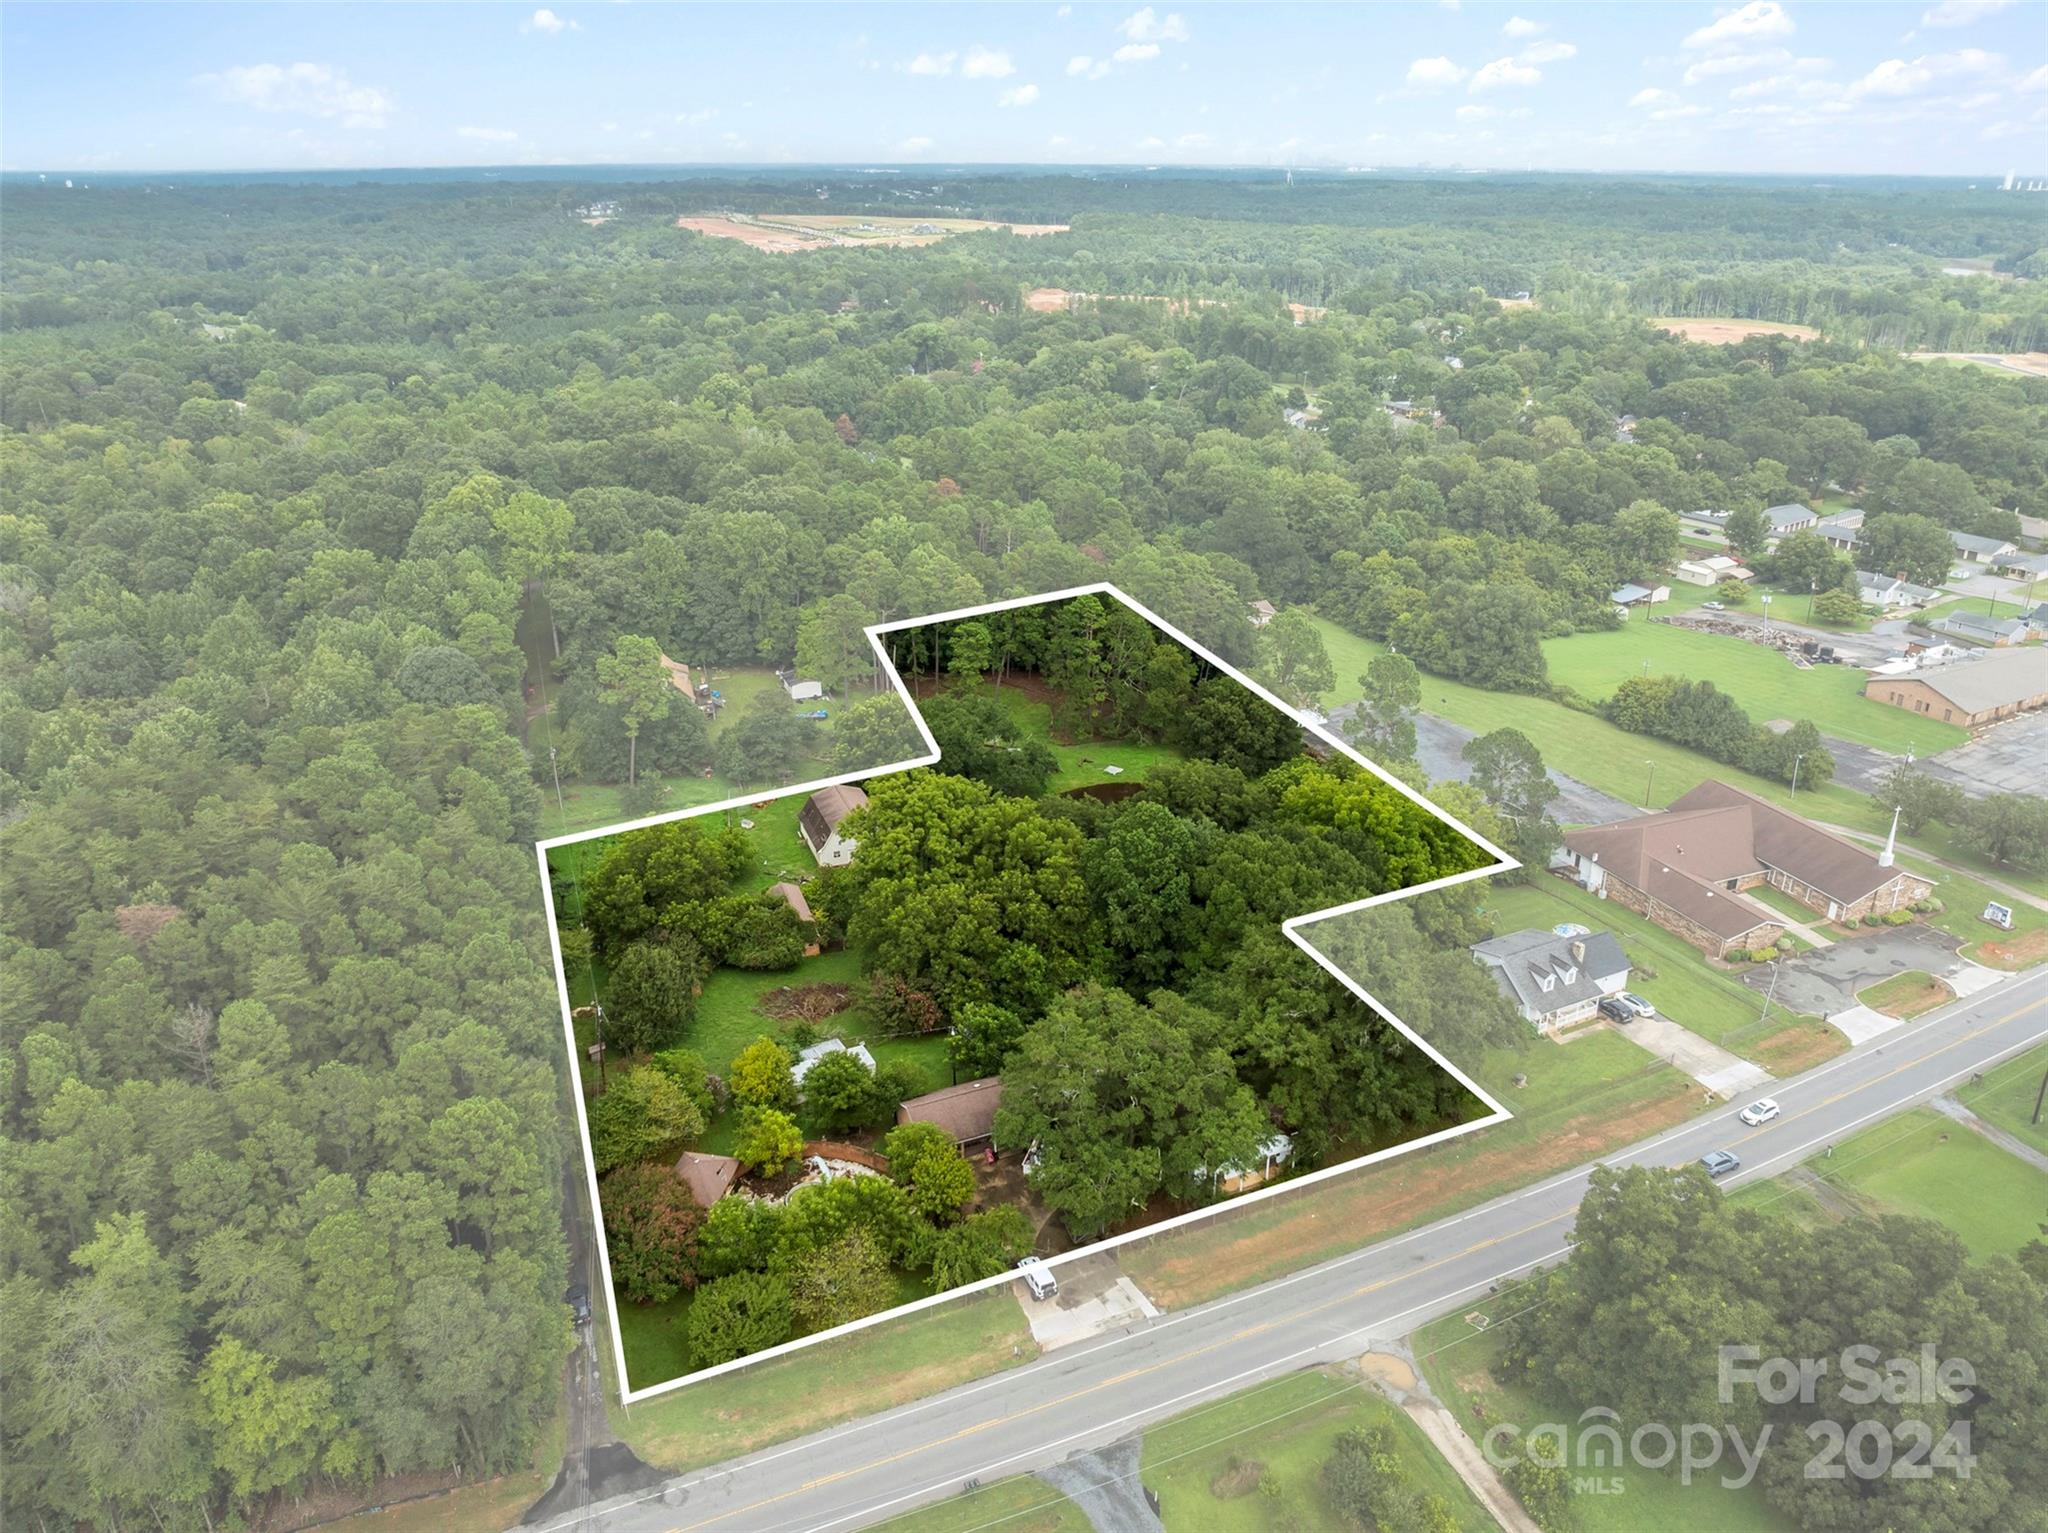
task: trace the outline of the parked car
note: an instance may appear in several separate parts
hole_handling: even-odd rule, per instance
[[[1055,1273],[1037,1256],[1025,1256],[1017,1262],[1018,1270],[1033,1298],[1040,1301],[1058,1296],[1058,1285]]]
[[[571,1309],[576,1324],[581,1325],[591,1323],[593,1313],[586,1284],[579,1282],[570,1285],[565,1294],[565,1301]]]
[[[1736,1171],[1741,1165],[1739,1157],[1732,1152],[1724,1150],[1714,1150],[1701,1157],[1698,1163],[1705,1170],[1711,1178],[1718,1179]]]
[[[1769,1122],[1778,1117],[1781,1112],[1780,1106],[1775,1100],[1766,1098],[1753,1103],[1741,1110],[1738,1115],[1739,1120],[1745,1125],[1753,1127]]]
[[[1709,600],[1703,604],[1704,610],[1717,611],[1721,611],[1726,610],[1726,604],[1722,602]]]
[[[1655,1017],[1657,1013],[1655,1005],[1642,996],[1632,992],[1623,992],[1618,998],[1632,1009],[1637,1016],[1648,1017]]]
[[[1619,997],[1605,997],[1598,1004],[1598,1010],[1600,1014],[1617,1023],[1625,1024],[1634,1021],[1638,1014],[1636,1010]]]

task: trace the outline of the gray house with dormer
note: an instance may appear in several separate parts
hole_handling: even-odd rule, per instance
[[[1529,929],[1500,936],[1471,946],[1474,956],[1491,970],[1505,995],[1515,1003],[1524,1019],[1539,1029],[1555,1029],[1594,1015],[1600,1000],[1625,990],[1632,965],[1616,939],[1606,931],[1567,936],[1551,930]]]

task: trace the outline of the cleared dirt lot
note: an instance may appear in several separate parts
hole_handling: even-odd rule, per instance
[[[970,219],[843,215],[779,214],[735,214],[689,215],[677,218],[676,227],[713,237],[733,239],[769,253],[791,253],[822,248],[873,246],[926,246],[957,234],[1001,229],[1025,237],[1065,232],[1068,226],[1053,224],[1009,224]]]
[[[1752,335],[1780,335],[1800,340],[1819,339],[1819,330],[1808,326],[1768,321],[1733,319],[1696,319],[1661,317],[1653,321],[1659,328],[1693,342],[1721,345],[1734,344]]]

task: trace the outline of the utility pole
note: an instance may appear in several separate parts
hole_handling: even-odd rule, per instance
[[[1805,752],[1795,754],[1794,771],[1792,775],[1790,792],[1792,796],[1796,797],[1800,769]]]
[[[1654,782],[1654,775],[1657,762],[1653,759],[1648,762],[1649,771],[1643,803],[1645,809],[1649,808],[1651,800],[1651,794]]]
[[[2042,1120],[2044,1103],[2048,1103],[2048,1071],[2044,1071],[2041,1088],[2037,1093],[2037,1101],[2030,1120],[2032,1124],[2039,1125]]]
[[[1769,1012],[1774,999],[1775,989],[1783,960],[1779,958],[1772,961],[1771,967],[1772,971],[1764,1002],[1763,1008],[1758,1020],[1759,1025],[1768,1018]]]

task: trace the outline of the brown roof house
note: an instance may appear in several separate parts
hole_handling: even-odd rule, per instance
[[[709,1208],[728,1192],[737,1180],[741,1169],[739,1161],[733,1157],[693,1152],[684,1152],[673,1168],[700,1207]]]
[[[839,785],[822,789],[808,799],[799,814],[799,832],[817,860],[823,866],[843,866],[852,860],[856,842],[840,833],[839,826],[847,815],[867,804],[869,799],[861,788],[850,785]]]
[[[956,1145],[962,1146],[993,1138],[994,1122],[1001,1098],[1000,1078],[988,1077],[967,1082],[904,1101],[898,1110],[897,1123],[930,1122],[952,1134]]]
[[[1674,802],[1666,811],[1576,831],[1565,836],[1563,852],[1578,882],[1672,930],[1713,956],[1773,945],[1785,930],[1785,918],[1742,892],[1767,883],[1829,919],[1844,920],[1902,909],[1927,896],[1932,882],[1893,865],[1891,850],[1878,857],[1776,806],[1723,782],[1708,780]]]
[[[816,928],[815,917],[800,886],[792,882],[782,881],[771,885],[768,891],[785,901],[801,923],[806,927],[804,952],[806,957],[814,957],[819,955],[821,948],[816,938]]]

